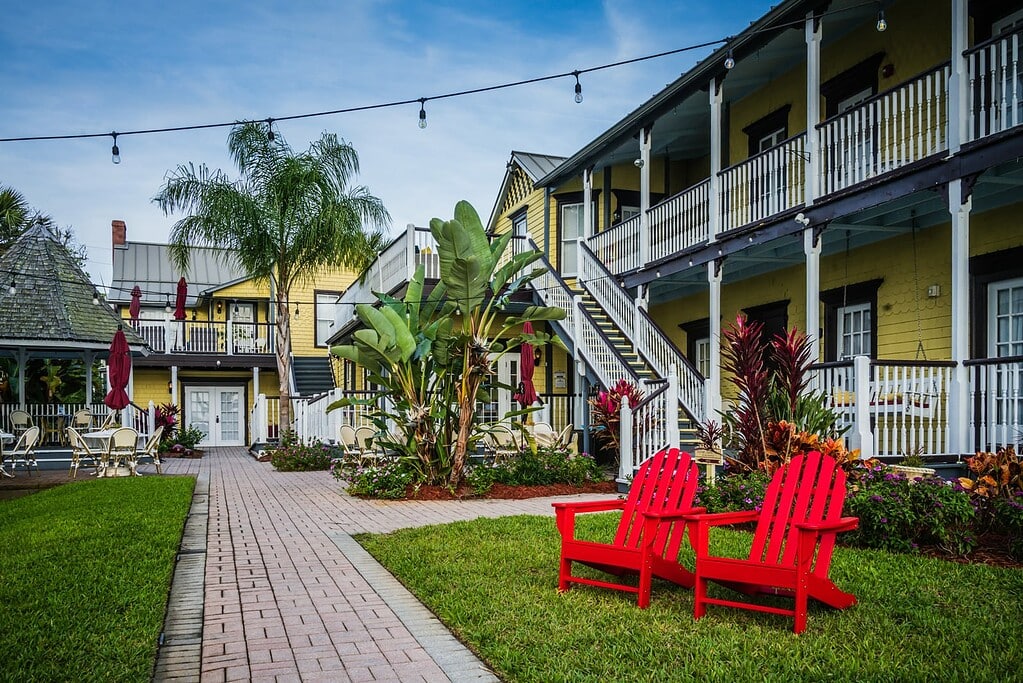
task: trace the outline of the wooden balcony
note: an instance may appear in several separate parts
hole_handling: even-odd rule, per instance
[[[275,327],[270,323],[249,323],[209,321],[191,321],[187,320],[155,321],[140,320],[128,323],[149,345],[156,354],[230,355],[253,356],[270,355],[274,353]]]

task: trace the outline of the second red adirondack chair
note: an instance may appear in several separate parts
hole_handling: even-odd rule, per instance
[[[829,569],[836,533],[857,528],[858,518],[841,516],[846,490],[846,476],[834,459],[816,452],[795,457],[775,474],[767,489],[761,511],[690,515],[686,517],[690,530],[690,541],[696,553],[695,569],[694,618],[704,617],[707,605],[721,605],[794,617],[793,632],[800,633],[806,628],[808,599],[812,598],[832,607],[843,609],[856,603],[855,596],[839,589],[829,578]],[[708,551],[709,527],[757,521],[752,547],[748,560],[711,556]],[[791,595],[796,600],[792,609],[707,597],[707,583],[711,580],[747,594]]]
[[[568,591],[573,582],[637,593],[639,608],[649,607],[651,582],[654,576],[688,587],[693,586],[693,574],[678,563],[678,553],[686,529],[681,515],[701,511],[691,506],[699,483],[697,465],[688,454],[673,449],[662,451],[643,463],[632,483],[627,500],[596,501],[572,503],[554,503],[557,525],[562,538],[559,578],[559,591]],[[618,510],[623,511],[614,540],[611,544],[575,539],[575,517],[577,513]],[[576,576],[572,574],[572,562],[579,562],[616,577],[639,575],[638,586]]]

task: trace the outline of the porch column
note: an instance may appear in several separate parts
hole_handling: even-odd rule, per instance
[[[27,370],[27,357],[25,347],[19,347],[18,352],[18,363],[19,367],[18,384],[18,389],[19,405],[22,410],[26,410],[26,385],[25,378]]]
[[[85,403],[86,407],[92,406],[93,398],[93,366],[95,358],[94,352],[90,351],[86,351],[84,355],[86,381],[85,392]]]
[[[811,352],[810,361],[816,363],[820,358],[820,262],[821,248],[819,236],[817,235],[814,227],[808,227],[803,230],[804,246],[804,251],[806,259],[806,333],[810,344]]]
[[[717,259],[707,264],[709,289],[709,323],[710,369],[709,376],[705,382],[705,420],[713,419],[720,423],[721,399],[721,374],[720,370],[721,352],[721,276],[723,259]]]
[[[642,318],[641,309],[644,311],[648,310],[648,286],[640,284],[637,288],[637,295],[634,301],[634,312],[633,329],[636,333],[633,336],[632,343],[633,351],[638,355],[640,352],[640,347],[638,342],[639,336],[638,332],[641,327],[641,320]]]
[[[816,125],[821,121],[820,112],[820,49],[822,32],[820,18],[811,13],[807,13],[805,32],[807,51],[806,93],[807,118],[805,148],[805,206],[811,206],[818,195],[819,189],[820,160],[818,150],[818,136]]]
[[[640,269],[644,268],[650,260],[650,241],[648,212],[650,207],[650,164],[651,142],[651,131],[649,127],[645,127],[640,130],[640,233],[639,237]]]
[[[969,443],[969,379],[967,367],[963,364],[969,357],[969,328],[970,324],[969,277],[970,214],[972,206],[972,196],[964,196],[962,180],[957,179],[948,183],[948,203],[951,216],[951,359],[955,362],[949,394],[949,452],[958,455],[966,454]]]
[[[260,394],[260,371],[259,367],[252,367],[253,377],[253,392],[252,392],[254,396]]]
[[[721,169],[721,152],[722,130],[721,112],[722,98],[722,83],[715,77],[709,84],[710,114],[710,160],[708,241],[715,241],[717,235],[720,231],[720,190],[719,173]]]
[[[949,81],[948,106],[948,129],[947,133],[949,153],[954,154],[958,152],[962,144],[968,141],[968,72],[966,60],[962,53],[969,47],[969,32],[968,0],[952,0],[951,5],[952,18],[951,25],[951,72]]]
[[[170,370],[171,374],[171,389],[172,403],[178,404],[179,387],[178,378],[178,366],[171,366]]]
[[[583,253],[582,248],[585,240],[594,233],[594,218],[592,206],[592,167],[583,170],[583,222],[582,235],[580,235],[576,243],[577,254],[576,269],[576,275],[580,280],[583,260]]]

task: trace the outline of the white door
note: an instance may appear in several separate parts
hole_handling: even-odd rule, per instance
[[[988,358],[999,358],[1023,355],[1023,279],[1013,279],[990,284],[988,294]],[[994,366],[988,385],[988,409],[998,433],[995,438],[1018,434],[1023,426],[1023,365],[1012,361]]]
[[[232,310],[232,323],[234,342],[234,353],[251,353],[254,349],[256,332],[255,325],[255,311],[253,303],[234,303]]]
[[[186,387],[185,396],[185,421],[187,426],[200,429],[206,436],[200,444],[204,447],[223,446],[244,446],[244,423],[242,405],[244,390],[240,387],[198,387]]]
[[[520,381],[519,370],[519,353],[516,351],[503,355],[498,363],[498,380],[502,384],[517,388]],[[497,391],[498,418],[502,419],[509,411],[521,409],[521,405],[512,397],[515,391],[502,388]],[[516,419],[521,421],[521,417]]]

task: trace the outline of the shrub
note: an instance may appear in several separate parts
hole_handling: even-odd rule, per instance
[[[1014,558],[1023,560],[1023,491],[1017,491],[1010,497],[1000,498],[993,501],[991,508],[992,521],[994,528],[1006,534],[1008,538],[1008,550]]]
[[[756,510],[760,509],[770,477],[764,471],[758,470],[740,472],[732,471],[726,466],[723,475],[718,477],[713,484],[702,483],[698,490],[697,505],[705,507],[710,513]]]
[[[336,479],[348,479],[347,492],[353,495],[391,499],[401,499],[407,496],[408,486],[423,482],[416,470],[406,459],[389,459],[373,466],[348,468],[337,466],[336,460],[332,472]]]
[[[160,451],[177,453],[188,455],[196,448],[197,444],[205,438],[206,434],[199,429],[194,427],[188,427],[179,430],[178,434],[171,438],[161,438]]]
[[[608,391],[600,391],[597,396],[588,402],[592,406],[591,415],[592,424],[591,432],[598,446],[617,457],[620,450],[619,442],[620,436],[620,417],[621,405],[623,397],[628,397],[630,407],[634,408],[643,399],[643,393],[635,384],[625,380],[621,380]]]
[[[318,441],[309,446],[298,443],[292,443],[274,450],[270,452],[270,461],[274,468],[281,472],[298,471],[321,471],[330,469],[332,462],[342,454],[340,448],[322,443]]]
[[[535,451],[525,450],[500,463],[474,465],[469,468],[466,475],[468,483],[478,495],[484,494],[496,483],[515,486],[566,484],[577,486],[604,479],[604,473],[599,464],[587,453],[574,454],[567,450],[539,447]]]
[[[164,428],[161,439],[161,443],[165,440],[172,440],[176,434],[180,409],[179,407],[172,403],[165,403],[155,408],[155,423],[157,427],[161,426]]]

